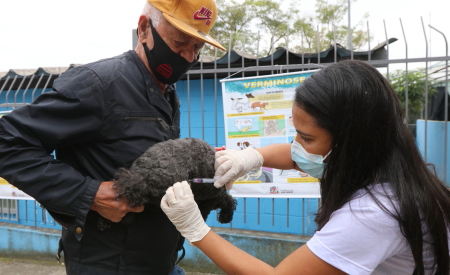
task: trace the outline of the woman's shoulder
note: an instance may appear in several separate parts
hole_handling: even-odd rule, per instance
[[[380,183],[376,184],[373,184],[366,187],[355,192],[355,193],[347,204],[342,207],[346,208],[345,207],[354,209],[359,207],[363,207],[365,208],[370,207],[385,212],[387,211],[392,213],[397,211],[398,201],[397,197],[393,191],[390,183]]]
[[[387,267],[397,258],[406,257],[409,262],[405,262],[400,268],[409,272],[395,274],[411,274],[408,266],[411,259],[407,242],[401,232],[398,222],[390,213],[395,213],[397,201],[389,185],[385,184],[376,184],[360,190],[355,193],[351,200],[342,207],[334,212],[325,226],[319,230],[307,244],[311,251],[325,261],[349,274],[372,274],[377,267],[386,260]]]
[[[390,184],[383,183],[381,184],[375,184],[371,185],[366,188],[357,191],[347,203],[333,213],[330,218],[329,223],[335,226],[340,224],[344,226],[351,225],[359,230],[370,231],[377,233],[385,234],[388,232],[395,232],[395,235],[400,231],[398,221],[395,217],[399,212],[398,201],[392,189]]]

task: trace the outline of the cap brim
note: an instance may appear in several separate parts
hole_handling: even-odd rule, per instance
[[[164,17],[175,27],[179,30],[191,36],[199,39],[207,43],[224,51],[226,51],[226,50],[223,46],[210,36],[199,31],[185,23],[165,13],[163,13]]]

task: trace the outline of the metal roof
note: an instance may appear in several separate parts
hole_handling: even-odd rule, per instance
[[[244,65],[256,65],[257,61],[259,65],[268,65],[272,63],[280,65],[295,64],[302,64],[302,58],[305,64],[318,63],[320,56],[320,63],[327,63],[334,62],[335,45],[331,45],[328,49],[318,53],[301,53],[289,51],[285,48],[281,47],[277,48],[271,55],[257,59],[256,57],[238,50],[232,50],[216,60],[216,68],[227,67],[229,60],[232,68],[242,66],[242,59],[244,59]],[[397,38],[390,38],[390,39],[379,44],[369,51],[351,51],[336,43],[336,61],[350,58],[353,53],[353,59],[365,60],[369,60],[369,54],[371,60],[378,60],[387,59],[387,52],[384,47],[398,40]],[[198,69],[203,65],[203,69],[214,67],[214,63],[215,57],[200,57],[198,61],[202,61],[195,65],[192,69]]]

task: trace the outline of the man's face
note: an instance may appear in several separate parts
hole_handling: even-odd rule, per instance
[[[204,42],[198,39],[192,37],[184,33],[177,29],[173,26],[166,20],[163,17],[161,21],[155,29],[164,41],[170,48],[174,52],[182,57],[188,62],[192,62],[197,59],[200,49],[204,46]],[[150,35],[151,33],[150,29],[149,31]]]

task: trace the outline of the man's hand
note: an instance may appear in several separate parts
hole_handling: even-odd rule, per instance
[[[117,201],[117,195],[113,188],[113,182],[111,181],[101,183],[90,209],[95,211],[105,218],[113,222],[120,222],[125,215],[129,212],[141,212],[144,210],[144,206],[130,207],[127,200],[124,197]]]

